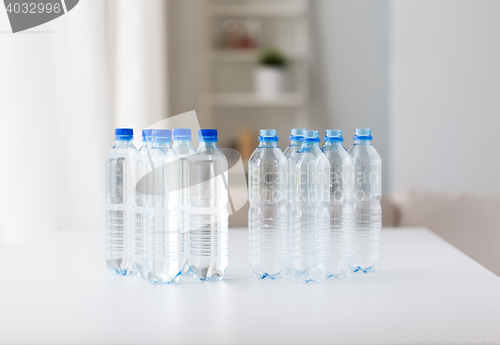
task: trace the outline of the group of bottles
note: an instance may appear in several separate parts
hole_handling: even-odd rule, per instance
[[[288,274],[297,282],[321,282],[332,277],[340,279],[348,277],[351,272],[376,272],[379,266],[381,250],[381,159],[372,144],[371,129],[355,129],[354,146],[348,151],[344,148],[342,130],[327,130],[324,138],[325,144],[321,149],[318,130],[291,129],[290,144],[284,152],[277,145],[277,130],[260,130],[259,145],[249,159],[249,191],[250,207],[248,217],[250,248],[250,264],[253,271],[259,278],[279,279]]]
[[[195,150],[191,144],[191,130],[182,128],[173,130],[165,129],[144,129],[142,133],[143,145],[138,151],[133,144],[133,129],[119,127],[115,132],[115,144],[106,159],[106,257],[108,270],[114,274],[135,274],[153,284],[179,282],[180,276],[190,274],[195,280],[222,280],[228,264],[228,224],[227,159],[217,145],[218,135],[216,129],[203,129],[198,132],[199,147]]]

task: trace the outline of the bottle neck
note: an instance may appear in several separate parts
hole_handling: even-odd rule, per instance
[[[354,145],[372,145],[372,141],[371,140],[367,140],[363,139],[363,140],[356,139],[355,141],[354,139]]]
[[[340,141],[325,141],[325,147],[339,147],[343,146],[343,143]]]
[[[319,147],[320,142],[319,141],[315,142],[317,141],[303,141],[305,142],[301,142],[302,146],[303,147],[312,148],[316,147],[320,148]]]
[[[299,140],[291,140],[290,142],[290,146],[301,146],[301,141]]]
[[[148,139],[149,140],[143,140],[143,146],[146,147],[151,147],[153,145],[153,141]]]
[[[207,148],[205,149],[213,148],[217,148],[217,142],[215,141],[199,141],[199,145],[198,148]]]
[[[272,140],[263,140],[259,142],[259,148],[276,148],[278,147],[277,142],[278,141]]]
[[[171,148],[171,142],[167,141],[154,141],[152,147],[155,148],[160,148],[162,149]]]
[[[179,146],[183,146],[187,147],[191,146],[191,144],[190,140],[174,140],[172,144],[172,145]]]
[[[116,139],[115,142],[114,148],[129,148],[134,147],[133,141],[132,139],[126,140],[120,139]]]

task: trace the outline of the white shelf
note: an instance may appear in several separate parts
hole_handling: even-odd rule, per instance
[[[211,59],[217,61],[249,61],[249,62],[253,61],[257,62],[259,55],[259,51],[256,49],[245,49],[247,50],[239,49],[212,49],[210,52]]]
[[[212,106],[227,107],[299,107],[305,105],[305,100],[303,95],[298,93],[290,93],[277,96],[275,98],[269,99],[262,98],[253,93],[239,93],[230,92],[226,93],[211,93],[209,101]]]
[[[307,8],[300,4],[285,5],[283,4],[243,4],[239,5],[236,4],[232,5],[218,5],[208,6],[210,16],[241,16],[245,17],[250,16],[275,17],[295,17],[307,15]]]
[[[253,62],[257,62],[259,57],[260,51],[259,49],[212,49],[210,53],[212,60],[217,61],[230,61]],[[304,60],[305,58],[303,54],[291,53],[284,52],[284,54],[288,60]]]

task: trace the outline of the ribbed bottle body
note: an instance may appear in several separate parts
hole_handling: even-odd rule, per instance
[[[150,185],[146,193],[144,204],[144,246],[143,250],[144,274],[148,282],[153,284],[160,283],[166,284],[178,281],[182,269],[181,246],[181,233],[179,216],[180,210],[180,162],[168,144],[160,145],[155,144],[150,151],[150,161],[152,165]]]
[[[291,129],[290,143],[285,150],[284,154],[287,159],[287,184],[285,193],[287,205],[287,227],[285,232],[286,240],[285,256],[286,274],[289,274],[290,265],[290,261],[289,246],[291,232],[289,226],[291,222],[291,218],[292,213],[288,211],[292,209],[291,200],[292,191],[290,183],[292,182],[293,169],[293,159],[294,157],[300,149],[301,145],[302,145],[300,140],[303,136],[306,130],[307,129]]]
[[[330,235],[330,264],[328,277],[334,277],[340,279],[348,277],[352,270],[353,260],[353,161],[341,142],[327,142],[323,150],[330,161],[330,200],[329,207],[330,219],[329,223]]]
[[[228,212],[227,208],[228,198],[228,166],[227,159],[215,143],[209,143],[201,142],[191,160],[190,219],[189,254],[189,269],[193,278],[200,280],[219,280],[223,278],[228,264]]]
[[[189,272],[189,243],[190,221],[190,193],[191,167],[190,160],[195,152],[194,148],[191,146],[190,141],[185,140],[181,141],[174,141],[172,147],[180,160],[181,168],[180,214],[181,240],[182,262],[182,275],[187,275]]]
[[[147,188],[151,183],[152,174],[149,174],[151,170],[151,164],[148,157],[148,153],[152,143],[151,141],[145,141],[143,145],[139,150],[135,160],[135,182],[136,180],[134,191],[134,227],[133,250],[133,264],[136,275],[141,279],[145,278],[144,274],[143,249],[144,221],[143,223],[144,213],[144,206]]]
[[[318,142],[303,142],[301,149],[295,156],[293,160],[293,168],[290,175],[291,199],[290,221],[289,228],[290,233],[289,240],[289,258],[290,266],[289,271],[294,281],[303,282],[314,282],[321,283],[327,276],[329,265],[329,221],[330,217],[328,209],[330,196],[329,180],[330,176],[330,164],[328,159],[319,147]]]
[[[118,274],[127,275],[133,272],[133,253],[134,219],[134,189],[135,185],[134,170],[134,158],[138,153],[131,140],[117,140],[115,145],[108,155],[105,161],[105,171],[106,221],[106,260],[108,270],[113,274]]]
[[[354,238],[354,244],[353,271],[366,273],[371,272],[376,272],[379,268],[381,253],[381,234],[382,212],[380,203],[381,195],[381,185],[382,163],[380,157],[372,145],[370,140],[355,140],[355,144],[350,151],[354,164],[354,191],[353,196]]]
[[[287,189],[288,163],[287,159],[281,150],[274,141],[267,142],[263,141],[250,157],[249,164],[249,200],[250,206],[248,214],[249,242],[250,264],[253,272],[260,279],[268,278],[275,279],[282,278],[286,273],[286,256],[287,238],[286,234],[288,222],[286,193]]]

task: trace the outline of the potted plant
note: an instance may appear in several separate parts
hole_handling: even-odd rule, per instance
[[[254,78],[256,93],[262,98],[268,99],[273,98],[285,92],[287,59],[278,49],[270,49],[262,51],[258,61],[258,65],[254,73]]]

